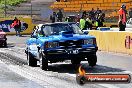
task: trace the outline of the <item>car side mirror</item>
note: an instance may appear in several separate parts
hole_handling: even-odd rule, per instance
[[[90,32],[87,31],[82,32],[86,35]]]
[[[37,38],[37,35],[33,35],[32,33],[31,38]]]

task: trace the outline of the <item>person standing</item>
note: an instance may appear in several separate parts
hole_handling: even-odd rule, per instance
[[[119,12],[119,22],[118,20],[119,27],[119,31],[125,31],[127,18],[126,17],[127,11],[126,10],[126,6],[123,4],[120,9]]]
[[[80,15],[79,13],[76,17],[76,22],[79,23],[80,19]]]
[[[59,12],[57,14],[57,20],[58,22],[62,22],[63,14],[61,10],[59,10]]]
[[[85,30],[86,26],[85,27],[86,21],[86,14],[83,14],[80,20],[80,28],[83,30]]]
[[[98,7],[95,13],[96,17],[96,18],[97,20],[102,12]]]
[[[104,26],[105,17],[105,13],[101,13],[100,19],[99,17],[100,22],[99,26],[102,27]]]
[[[21,24],[20,20],[16,19],[18,18],[16,16],[14,20],[13,19],[12,28],[13,26],[16,32],[16,36],[21,36],[20,32],[21,30]]]
[[[56,20],[56,13],[54,11],[53,13],[50,17],[50,19],[52,22],[53,24]]]
[[[89,15],[86,20],[87,26],[88,24],[87,28],[91,30],[92,30],[92,25],[93,27],[92,23],[92,19],[91,15]]]
[[[98,27],[100,27],[100,16],[101,14],[97,15],[96,16],[96,22],[95,23],[96,29],[97,31]]]
[[[129,14],[129,18],[132,18],[132,8],[130,8]]]
[[[90,16],[93,21],[95,21],[95,12],[93,7],[92,9],[89,13]]]

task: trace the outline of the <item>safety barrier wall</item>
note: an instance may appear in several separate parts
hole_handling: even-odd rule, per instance
[[[89,34],[95,36],[97,40],[97,44],[99,48],[99,50],[111,52],[115,52],[119,53],[130,54],[131,56],[132,52],[132,32],[121,32],[117,31],[119,32],[111,31],[89,31]]]
[[[11,27],[11,25],[13,21],[14,18],[0,18],[0,29],[2,29],[5,33],[6,31],[7,35],[14,35],[15,33],[15,29]],[[27,26],[23,28],[25,29],[21,31],[21,34],[31,34],[31,33],[33,29],[33,27],[37,24],[33,24],[32,21],[32,19],[30,18],[18,18],[21,22],[22,23],[26,23]]]

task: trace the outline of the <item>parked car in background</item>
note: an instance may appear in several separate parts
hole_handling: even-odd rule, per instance
[[[4,30],[0,29],[0,46],[2,46],[6,47],[7,46],[7,42],[6,33],[2,31]]]
[[[31,38],[28,39],[26,43],[27,47],[25,51],[27,55],[27,59],[29,67],[30,66],[36,66],[38,60],[40,63],[40,67],[44,70],[46,70],[48,67],[48,63],[53,63],[67,60],[71,60],[71,63],[74,64],[80,64],[81,61],[85,61],[87,60],[90,66],[95,66],[97,61],[97,58],[96,53],[98,49],[96,42],[96,38],[93,36],[88,35],[87,32],[85,32],[83,33],[81,29],[75,24],[77,23],[67,23],[61,22],[63,23],[55,23],[39,24],[39,25],[35,27],[34,31],[32,33]]]

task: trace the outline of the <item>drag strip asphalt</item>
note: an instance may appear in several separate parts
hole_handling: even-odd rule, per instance
[[[21,37],[12,36],[8,36],[8,47],[6,48],[0,48],[0,62],[3,63],[6,67],[7,68],[14,73],[15,73],[21,76],[22,77],[32,81],[41,86],[44,88],[85,88],[132,88],[132,83],[126,84],[104,84],[106,83],[101,84],[97,83],[98,84],[86,84],[83,86],[78,85],[76,81],[76,73],[78,73],[78,68],[79,66],[72,65],[70,62],[70,61],[61,62],[50,64],[49,65],[48,71],[44,71],[40,69],[39,65],[39,63],[37,67],[31,67],[27,65],[26,55],[24,51],[26,46],[25,43],[29,36]],[[96,66],[94,67],[92,67],[88,66],[88,62],[86,61],[81,62],[81,64],[87,73],[109,73],[130,74],[132,77],[132,63],[131,65],[132,60],[130,55],[126,55],[120,54],[111,53],[99,51],[97,53],[98,61]]]

